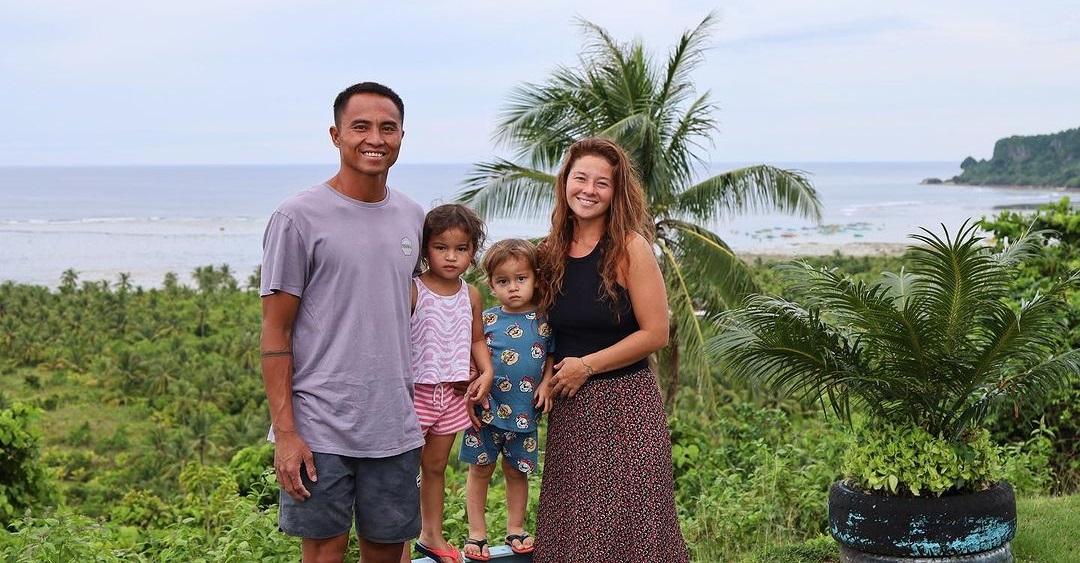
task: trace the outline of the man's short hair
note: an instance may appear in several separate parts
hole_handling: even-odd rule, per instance
[[[374,82],[361,82],[348,87],[337,95],[333,105],[334,119],[335,125],[340,125],[340,121],[341,115],[350,99],[356,95],[369,93],[385,97],[391,100],[399,111],[400,117],[402,124],[404,120],[404,105],[403,101],[399,95],[387,86]]]

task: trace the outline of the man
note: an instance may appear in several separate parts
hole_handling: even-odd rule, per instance
[[[368,81],[348,87],[336,97],[330,138],[341,154],[337,175],[286,200],[272,215],[265,232],[261,288],[263,314],[261,338],[263,379],[271,412],[270,440],[275,442],[275,469],[281,490],[279,527],[286,533],[301,537],[304,562],[342,561],[347,546],[349,529],[355,520],[363,563],[398,563],[406,541],[419,535],[420,526],[417,478],[423,439],[413,406],[409,348],[410,278],[417,264],[424,210],[411,199],[387,186],[388,171],[397,159],[403,135],[404,102],[390,88]]]

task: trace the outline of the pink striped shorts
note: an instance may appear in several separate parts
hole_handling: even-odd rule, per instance
[[[445,435],[454,434],[471,426],[471,422],[466,411],[466,402],[464,397],[455,394],[451,383],[426,384],[416,383],[414,387],[414,406],[424,435],[430,433],[438,435]]]

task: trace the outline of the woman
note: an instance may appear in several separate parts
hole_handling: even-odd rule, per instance
[[[554,331],[556,372],[545,384],[557,401],[549,417],[534,559],[535,563],[617,561],[685,563],[689,559],[676,517],[669,435],[658,387],[647,357],[666,345],[669,331],[665,285],[651,245],[652,230],[642,189],[626,153],[614,142],[590,137],[572,145],[558,174],[551,232],[540,247],[540,265],[543,284],[541,307]]]

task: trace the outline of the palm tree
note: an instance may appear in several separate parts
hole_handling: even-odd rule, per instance
[[[923,244],[909,248],[913,269],[895,274],[885,273],[881,282],[871,285],[839,275],[834,270],[795,263],[788,271],[797,301],[762,295],[750,296],[742,308],[725,313],[721,323],[726,330],[710,342],[710,350],[738,376],[763,382],[798,398],[817,401],[848,423],[853,405],[868,413],[871,422],[919,428],[955,442],[966,431],[979,426],[994,402],[1036,396],[1080,371],[1080,349],[1053,355],[1062,346],[1062,321],[1068,308],[1065,291],[1080,285],[1080,271],[1014,308],[1005,302],[1017,265],[1040,249],[1045,232],[1026,232],[1016,242],[996,253],[984,245],[976,234],[978,223],[966,224],[952,238],[946,229],[943,238],[928,231],[911,237]]]
[[[655,248],[667,285],[671,315],[671,343],[660,355],[669,408],[679,385],[680,368],[692,375],[699,389],[709,382],[709,366],[703,347],[711,332],[710,314],[731,307],[757,287],[748,268],[707,225],[749,210],[775,210],[820,219],[820,204],[814,189],[801,173],[765,165],[746,166],[701,180],[697,175],[706,167],[702,148],[718,130],[708,92],[697,94],[689,75],[704,59],[706,39],[716,20],[712,13],[695,28],[684,33],[663,64],[655,64],[640,41],[618,42],[604,29],[587,21],[579,21],[588,39],[578,67],[560,67],[542,84],[527,83],[514,90],[497,126],[495,141],[512,149],[515,161],[500,159],[475,165],[458,197],[485,217],[541,218],[549,213],[553,199],[554,174],[565,151],[578,139],[599,135],[616,141],[628,151],[643,181],[657,232]]]

